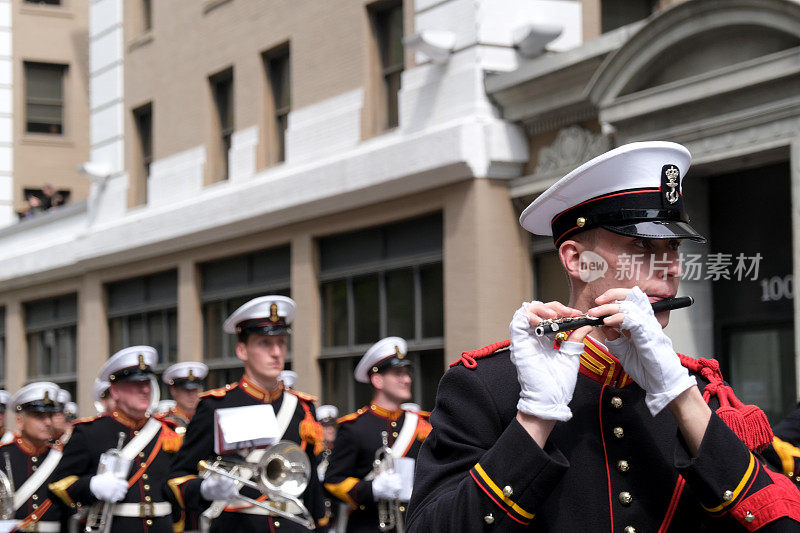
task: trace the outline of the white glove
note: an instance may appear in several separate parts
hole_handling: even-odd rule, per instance
[[[630,339],[623,335],[618,339],[606,342],[607,347],[619,358],[625,370],[646,392],[645,402],[653,417],[657,414],[681,393],[697,383],[695,378],[690,376],[687,369],[682,366],[669,338],[664,332],[655,316],[648,298],[638,287],[634,287],[624,301],[619,302],[620,309],[624,316],[620,329],[630,332]]]
[[[127,493],[128,489],[128,485],[127,481],[116,477],[112,472],[106,472],[102,474],[93,476],[90,480],[90,489],[93,495],[99,500],[107,502],[117,502],[123,499]]]
[[[558,350],[554,349],[553,337],[535,336],[526,311],[534,303],[525,303],[515,313],[510,325],[511,349],[511,359],[517,368],[518,380],[521,386],[520,399],[516,407],[521,412],[537,416],[543,419],[566,421],[573,417],[568,405],[572,398],[577,379],[581,354],[584,347],[583,343],[568,341],[562,342]]]
[[[402,480],[400,475],[396,472],[383,472],[376,476],[372,482],[372,490],[375,501],[382,500],[391,500],[398,499],[402,490]]]
[[[205,500],[212,501],[218,500],[227,501],[237,498],[238,494],[238,489],[234,480],[224,476],[212,474],[201,482],[200,491],[202,496]]]

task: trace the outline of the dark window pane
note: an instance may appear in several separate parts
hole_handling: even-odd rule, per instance
[[[413,400],[420,404],[423,410],[432,410],[434,406],[438,384],[444,372],[444,354],[442,350],[431,350],[420,352],[414,355],[418,362],[419,372],[414,374],[414,379],[419,381],[419,389],[415,387],[414,390],[419,390],[421,394],[419,397],[415,397]]]
[[[177,362],[177,353],[178,349],[177,332],[178,328],[177,321],[177,309],[167,310],[168,341],[168,349],[166,352],[166,360],[167,364],[171,364]]]
[[[387,330],[389,336],[395,335],[407,339],[415,338],[414,315],[414,282],[412,269],[403,269],[387,272],[385,278],[386,282]]]
[[[142,315],[131,315],[128,320],[129,336],[128,345],[146,345],[147,343],[144,316]]]
[[[603,33],[608,32],[620,27],[648,17],[653,11],[655,0],[601,0],[601,24]]]
[[[444,323],[443,318],[443,280],[442,263],[420,266],[421,301],[422,323],[422,334],[423,338],[441,337],[444,335],[443,326]]]
[[[24,64],[25,74],[26,108],[26,128],[27,132],[59,134],[63,133],[63,78],[66,67],[62,65],[28,62]]]
[[[156,349],[158,353],[158,364],[164,364],[166,361],[166,355],[164,341],[164,318],[161,312],[154,312],[146,315],[147,333],[148,345]]]
[[[206,381],[206,390],[223,387],[226,384],[237,382],[242,376],[243,368],[241,364],[236,364],[238,365],[228,368],[214,369],[210,370],[205,381]]]
[[[125,347],[124,332],[124,326],[125,318],[120,317],[120,318],[109,319],[109,344],[110,346],[109,355],[115,353]]]
[[[348,323],[347,284],[345,280],[330,282],[322,284],[323,326],[323,345],[327,347],[338,346],[343,346],[348,344]]]
[[[223,350],[222,341],[223,337],[222,324],[224,319],[223,314],[223,302],[210,302],[203,305],[203,312],[204,360],[211,360],[223,357],[222,348]]]
[[[373,343],[379,340],[380,329],[378,274],[353,279],[353,302],[354,308],[355,344]]]
[[[323,397],[325,403],[337,406],[340,411],[340,415],[346,414],[352,407],[348,401],[349,394],[348,388],[353,380],[351,362],[351,358],[342,358],[340,359],[329,359],[320,361],[323,384]]]

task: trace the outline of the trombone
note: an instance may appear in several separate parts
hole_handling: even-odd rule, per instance
[[[203,460],[198,463],[198,470],[202,478],[215,474],[230,478],[243,485],[257,490],[270,499],[261,501],[239,494],[236,498],[250,504],[265,509],[270,513],[287,519],[299,524],[310,530],[314,530],[315,522],[299,497],[306,489],[311,472],[311,464],[305,452],[296,444],[287,440],[282,440],[266,449],[258,463],[226,461],[218,457],[213,463]],[[299,515],[289,511],[285,503],[293,503]]]

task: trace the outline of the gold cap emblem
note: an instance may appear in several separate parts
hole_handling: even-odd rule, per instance
[[[195,375],[194,377],[193,370],[191,369],[189,369],[188,380],[190,381],[194,381],[195,379]]]
[[[52,403],[52,401],[49,396],[49,391],[45,391],[44,394],[44,398],[43,396],[44,403],[48,405]]]
[[[143,354],[139,354],[138,357],[139,364],[138,362],[139,369],[144,370],[148,367],[147,366],[144,360],[144,358]]]
[[[278,307],[276,303],[272,303],[270,306],[270,318],[269,316],[270,321],[275,322],[279,321],[278,311]]]
[[[585,225],[586,221],[584,217],[578,217],[576,223],[578,227],[582,227]]]
[[[402,359],[406,356],[400,350],[398,346],[395,345],[395,350],[396,356],[398,359]]]

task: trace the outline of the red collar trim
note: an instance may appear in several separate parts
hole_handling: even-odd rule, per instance
[[[50,446],[46,444],[40,447],[36,447],[29,440],[25,438],[18,434],[15,441],[19,448],[25,453],[30,456],[40,456],[46,453]]]
[[[280,398],[284,390],[283,383],[279,381],[277,388],[271,391],[267,391],[248,378],[247,375],[243,375],[239,385],[245,393],[254,398],[265,403],[271,403]]]
[[[580,373],[601,384],[615,388],[622,388],[633,382],[632,378],[625,372],[619,360],[609,352],[598,342],[593,340],[587,336],[584,339],[584,350],[580,357]]]
[[[141,429],[147,421],[147,416],[139,420],[136,420],[126,415],[120,411],[116,409],[112,411],[111,416],[118,422],[125,426],[135,430]]]
[[[396,411],[392,411],[384,408],[372,402],[369,407],[372,413],[376,415],[393,421],[399,419],[404,412],[401,408]]]

